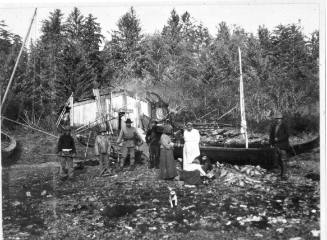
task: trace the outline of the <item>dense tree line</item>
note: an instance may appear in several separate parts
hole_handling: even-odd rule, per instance
[[[300,23],[277,26],[271,31],[261,25],[255,35],[238,26],[230,26],[224,22],[219,23],[215,35],[210,35],[207,28],[192,18],[187,11],[180,15],[173,9],[161,32],[146,34],[142,32],[140,21],[133,7],[118,20],[117,28],[111,31],[111,40],[102,37],[100,25],[92,14],[85,16],[75,7],[66,19],[59,9],[54,10],[42,23],[42,35],[25,50],[15,77],[15,81],[9,99],[19,99],[19,108],[37,115],[55,119],[62,105],[73,91],[76,99],[82,99],[90,94],[94,83],[103,87],[113,86],[143,92],[147,90],[159,93],[172,107],[184,107],[184,112],[180,112],[184,117],[194,119],[216,109],[215,117],[220,116],[239,103],[239,76],[238,47],[241,47],[247,118],[257,122],[267,119],[274,112],[279,111],[294,114],[300,106],[319,102],[319,34],[317,30],[308,37],[303,34]],[[21,44],[21,38],[7,31],[3,20],[0,25],[0,75],[3,94]],[[235,112],[229,116],[235,119],[239,118],[239,114]]]

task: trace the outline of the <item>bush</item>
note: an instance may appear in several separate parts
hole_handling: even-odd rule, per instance
[[[288,116],[288,122],[290,129],[290,134],[292,134],[296,135],[297,133],[308,132],[312,132],[316,133],[319,132],[319,116],[309,115],[303,116],[305,115],[301,115],[298,113],[295,114],[291,116]]]
[[[7,99],[9,100],[5,103],[3,116],[10,119],[15,120],[17,120],[19,117],[21,113],[23,108],[23,104],[20,100],[16,99]],[[3,127],[7,128],[11,130],[15,129],[16,124],[7,120],[3,120]]]

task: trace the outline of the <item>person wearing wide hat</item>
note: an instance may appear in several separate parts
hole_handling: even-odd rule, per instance
[[[60,170],[59,174],[62,179],[67,177],[67,171],[68,173],[68,178],[73,178],[73,157],[75,156],[76,152],[75,143],[73,138],[70,134],[71,130],[70,126],[67,126],[63,127],[64,132],[60,137],[58,141],[57,149],[57,153],[60,157]]]
[[[278,165],[280,166],[281,170],[281,178],[285,178],[284,174],[285,170],[285,164],[288,160],[288,156],[287,151],[288,151],[290,147],[289,140],[289,132],[288,127],[283,118],[283,117],[282,113],[278,112],[274,115],[274,120],[272,124],[270,129],[269,140],[270,145],[276,149]]]
[[[125,160],[129,152],[130,158],[130,171],[134,170],[135,166],[135,150],[136,144],[142,142],[141,137],[138,133],[136,129],[136,128],[131,126],[132,122],[129,118],[125,121],[126,125],[126,128],[122,128],[120,132],[119,136],[117,140],[117,144],[121,144],[122,142],[122,157],[120,163],[120,170],[122,170],[125,164]]]
[[[101,175],[106,171],[110,170],[109,169],[109,158],[111,146],[111,143],[108,135],[106,135],[106,128],[105,126],[101,126],[99,130],[99,134],[96,136],[94,148],[95,154],[99,159]]]

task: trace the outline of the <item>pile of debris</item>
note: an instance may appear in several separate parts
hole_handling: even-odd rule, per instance
[[[231,126],[227,126],[223,125],[221,126],[215,123],[195,123],[194,126],[199,132],[201,137],[200,141],[202,145],[220,146],[233,147],[242,147],[245,143],[244,137],[241,135],[240,130],[236,128]],[[268,145],[268,140],[267,136],[262,135],[258,134],[252,134],[248,136],[249,141],[249,145],[253,147],[258,147]]]
[[[232,166],[228,166],[217,162],[217,167],[215,171],[217,173],[215,174],[220,180],[220,181],[228,185],[234,185],[238,186],[243,187],[250,184],[250,185],[254,185],[259,184],[262,182],[262,178],[266,176],[267,170],[259,166],[255,166],[247,165],[241,167],[237,165]]]

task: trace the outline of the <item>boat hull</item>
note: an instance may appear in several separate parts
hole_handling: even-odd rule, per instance
[[[1,155],[2,161],[1,159],[2,166],[6,166],[12,164],[13,162],[14,161],[10,158],[14,155],[14,153],[17,147],[17,143],[15,139],[7,134],[3,132],[1,132],[1,140],[4,141],[8,141],[9,143],[6,147],[2,148],[1,149]]]
[[[260,166],[268,169],[273,167],[276,157],[276,153],[274,148],[247,148],[249,149],[241,148],[229,148],[209,146],[200,146],[200,152],[201,156],[207,156],[211,161],[213,163],[217,162],[217,161],[225,163],[241,165],[260,165]],[[174,158],[183,158],[183,147],[174,147]]]

